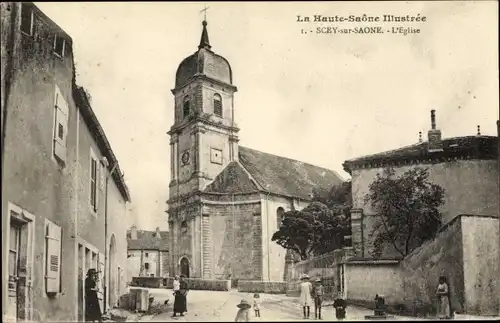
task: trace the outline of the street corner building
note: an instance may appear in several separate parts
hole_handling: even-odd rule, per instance
[[[170,274],[183,274],[191,278],[278,281],[284,280],[286,250],[271,240],[273,234],[279,227],[284,211],[299,210],[310,204],[314,188],[328,189],[342,182],[342,178],[334,171],[240,146],[238,137],[239,129],[234,120],[236,108],[233,104],[237,88],[233,83],[233,72],[228,60],[214,52],[208,38],[207,22],[203,21],[201,38],[197,51],[183,60],[178,67],[175,78],[174,99],[175,121],[169,132],[171,152],[171,182],[169,186],[168,215],[171,238],[170,253]]]
[[[436,110],[431,110],[431,128],[428,132],[428,141],[423,141],[420,134],[419,141],[412,145],[389,151],[344,161],[343,167],[352,177],[353,207],[351,211],[352,243],[356,257],[348,262],[347,279],[351,299],[365,299],[377,293],[385,293],[389,302],[405,299],[409,308],[414,296],[435,295],[435,283],[440,275],[444,275],[450,280],[452,307],[456,312],[487,315],[495,315],[499,309],[500,282],[499,278],[499,186],[498,137],[482,135],[478,125],[476,135],[447,138],[443,138],[436,124]],[[439,208],[442,215],[442,225],[436,236],[411,252],[403,258],[388,242],[380,255],[373,255],[373,232],[377,219],[365,197],[369,190],[369,185],[387,168],[392,168],[397,176],[417,167],[428,169],[429,181],[444,188],[444,204]],[[372,271],[368,278],[362,278],[368,269]],[[365,280],[377,277],[373,284]],[[397,291],[404,291],[406,295],[400,295]],[[388,271],[384,266],[393,268]],[[368,286],[375,287],[371,291]]]
[[[147,276],[150,277],[169,277],[169,257],[168,250],[170,242],[168,231],[160,231],[158,226],[155,231],[140,230],[134,225],[127,232],[127,276],[130,283],[133,277]]]
[[[1,44],[2,198],[2,315],[4,320],[65,321],[82,321],[84,317],[84,282],[87,269],[94,268],[99,271],[104,294],[101,307],[113,306],[126,287],[125,271],[127,250],[126,231],[126,205],[131,199],[117,160],[91,107],[89,97],[84,89],[76,85],[72,38],[31,3],[1,2]]]

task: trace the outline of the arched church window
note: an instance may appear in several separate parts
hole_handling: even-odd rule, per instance
[[[183,106],[183,118],[185,118],[189,116],[190,114],[190,101],[188,96],[186,96],[184,97]]]
[[[281,225],[283,220],[284,220],[284,215],[285,211],[284,211],[283,207],[278,207],[276,212],[277,214],[277,228],[279,229]]]
[[[222,98],[220,94],[216,93],[215,93],[213,97],[213,100],[214,114],[220,117],[222,117]]]

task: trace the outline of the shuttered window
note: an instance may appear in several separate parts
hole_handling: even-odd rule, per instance
[[[61,251],[62,245],[61,241],[62,235],[62,228],[53,223],[47,220],[46,225],[46,292],[51,294],[55,293],[59,293],[61,290]]]
[[[55,90],[55,100],[54,107],[55,105],[54,132],[53,136],[54,146],[54,156],[60,161],[64,163],[66,162],[67,146],[68,120],[69,110],[68,105],[61,92],[59,88],[56,85]]]
[[[222,99],[220,95],[220,94],[215,93],[217,94],[214,94],[213,98],[214,114],[217,116],[222,117]]]

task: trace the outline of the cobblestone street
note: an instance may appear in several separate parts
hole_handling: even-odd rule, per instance
[[[236,305],[244,298],[250,302],[253,294],[245,293],[240,293],[236,291],[225,292],[207,291],[190,291],[188,297],[188,313],[183,317],[172,318],[172,306],[173,298],[171,290],[152,289],[149,294],[155,296],[155,302],[158,301],[162,303],[169,298],[169,304],[167,312],[156,315],[147,315],[141,318],[141,321],[188,321],[234,321],[237,310]],[[298,299],[281,295],[277,295],[261,294],[262,303],[261,308],[261,317],[257,318],[253,316],[253,312],[251,309],[251,321],[291,321],[304,320],[302,317],[302,310],[298,304]],[[372,310],[356,307],[347,307],[347,320],[364,320],[364,316],[373,314]],[[334,310],[330,305],[323,309],[323,321],[336,321]],[[403,317],[395,317],[395,319],[402,320],[413,320],[413,318]],[[314,308],[311,308],[311,318],[308,320],[314,320]]]

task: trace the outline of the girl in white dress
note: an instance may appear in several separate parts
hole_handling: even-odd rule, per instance
[[[310,281],[309,282],[310,278],[307,274],[303,274],[301,278],[302,283],[300,285],[300,304],[302,305],[303,309],[304,318],[306,319],[309,318],[310,312],[310,307],[313,302],[312,297],[312,285]]]

